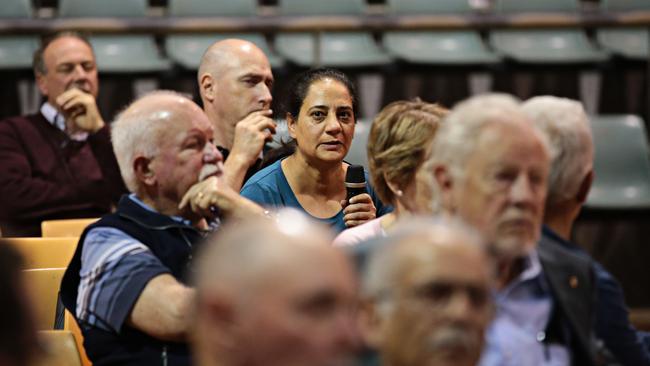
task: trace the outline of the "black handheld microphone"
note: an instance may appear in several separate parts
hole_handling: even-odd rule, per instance
[[[353,197],[360,194],[367,193],[365,176],[363,166],[357,165],[350,165],[347,170],[345,180],[346,192],[347,190],[346,200],[349,201]]]

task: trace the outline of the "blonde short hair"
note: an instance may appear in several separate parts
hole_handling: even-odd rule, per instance
[[[427,149],[431,144],[441,121],[449,111],[445,108],[437,104],[428,103],[417,99],[413,101],[396,101],[386,106],[374,119],[369,135],[367,150],[370,171],[373,187],[381,200],[386,203],[394,204],[394,194],[389,187],[387,181],[403,188],[413,181],[415,173],[424,160],[426,155]]]

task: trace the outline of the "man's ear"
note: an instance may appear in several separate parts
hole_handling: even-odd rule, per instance
[[[450,211],[454,210],[453,209],[453,201],[452,190],[454,182],[450,171],[448,167],[443,165],[435,165],[433,170],[435,179],[439,188],[440,200],[443,209]]]
[[[39,72],[36,72],[35,75],[36,83],[41,93],[42,94],[46,96],[48,95],[48,91],[47,84],[45,80],[45,75]]]
[[[296,138],[295,127],[296,120],[292,115],[291,113],[286,113],[285,120],[286,118],[287,124],[287,128],[290,136],[294,139]]]
[[[215,98],[216,92],[216,85],[212,76],[210,73],[203,73],[200,77],[200,93],[203,98],[211,102],[213,102]]]
[[[217,343],[222,347],[228,349],[237,347],[237,331],[238,324],[233,303],[224,297],[216,294],[211,294],[205,293],[202,299],[198,300],[199,305],[197,318],[204,322],[204,329],[211,330],[218,330],[218,334],[212,334],[212,341]]]
[[[359,330],[363,339],[363,342],[369,347],[376,350],[380,349],[383,342],[383,320],[375,302],[368,300],[362,300],[357,313],[357,321]]]
[[[155,172],[151,168],[151,164],[152,160],[143,156],[138,156],[133,163],[133,167],[137,180],[144,183],[147,186],[152,186],[156,183],[156,179]]]
[[[584,177],[580,185],[579,189],[577,193],[576,199],[580,204],[584,204],[586,201],[592,185],[594,177],[594,171],[590,170]]]

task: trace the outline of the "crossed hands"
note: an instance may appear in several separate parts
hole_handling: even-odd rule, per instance
[[[99,112],[94,96],[80,89],[74,87],[59,95],[56,99],[56,103],[65,117],[67,123],[66,128],[69,133],[83,132],[94,133],[101,129],[105,125],[104,121]]]

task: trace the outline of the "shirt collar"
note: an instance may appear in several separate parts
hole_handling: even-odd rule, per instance
[[[544,292],[546,287],[543,283],[542,266],[536,249],[533,249],[529,254],[523,257],[523,271],[504,288],[497,293],[498,298],[507,298],[511,296],[511,294],[518,293],[522,290],[538,292],[538,290]]]
[[[49,102],[45,102],[40,109],[41,114],[43,115],[45,119],[60,130],[65,132],[65,119]]]
[[[71,140],[78,141],[85,141],[88,137],[89,133],[81,131],[70,135],[66,130],[66,124],[64,116],[53,106],[48,102],[46,102],[42,105],[40,110],[45,119],[60,130],[68,135]]]
[[[145,203],[141,200],[133,193],[132,193],[127,196],[131,199],[131,200],[146,210],[151,212],[158,213],[155,209]],[[190,221],[179,216],[167,216],[169,217],[173,220],[188,226],[192,226],[192,223]]]

